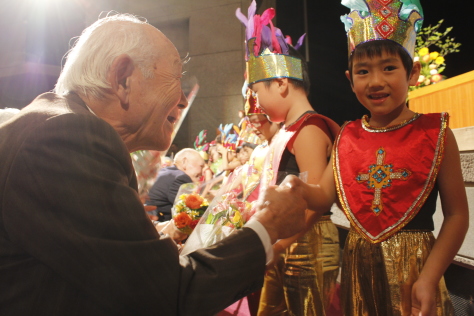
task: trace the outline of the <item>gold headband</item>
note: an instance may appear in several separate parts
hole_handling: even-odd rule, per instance
[[[253,51],[255,38],[251,38],[248,42],[249,58],[246,64],[249,85],[263,80],[267,80],[277,78],[289,78],[299,80],[303,80],[302,61],[298,58],[282,54],[271,53],[267,47],[259,56],[254,56]]]

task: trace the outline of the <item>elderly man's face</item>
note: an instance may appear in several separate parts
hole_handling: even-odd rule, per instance
[[[154,77],[150,79],[146,79],[140,74],[135,77],[138,87],[137,91],[131,97],[131,109],[138,121],[137,129],[134,133],[146,149],[165,150],[170,146],[171,138],[174,129],[174,125],[180,117],[182,111],[187,105],[187,101],[181,89],[182,63],[178,53],[174,46],[162,33],[149,26],[148,31],[153,33],[153,38],[156,38],[156,44],[160,50],[160,56],[153,64]]]
[[[194,182],[198,182],[202,175],[202,171],[205,165],[205,162],[202,157],[198,154],[197,154],[186,158],[186,159],[183,166],[184,171]]]

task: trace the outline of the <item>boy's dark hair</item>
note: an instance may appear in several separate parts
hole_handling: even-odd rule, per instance
[[[308,97],[310,90],[310,83],[308,66],[306,61],[304,57],[295,49],[291,46],[289,44],[289,56],[295,57],[300,59],[302,63],[302,69],[303,81],[289,78],[288,77],[288,81],[298,88],[304,89],[305,92]],[[273,79],[271,80],[265,80],[264,83],[266,87],[270,86]]]
[[[351,55],[349,59],[349,71],[352,84],[352,72],[353,60],[368,57],[368,58],[379,57],[384,53],[391,55],[400,57],[405,69],[407,72],[407,78],[409,78],[411,72],[413,67],[413,59],[403,47],[397,43],[390,40],[375,40],[360,44],[356,48]]]

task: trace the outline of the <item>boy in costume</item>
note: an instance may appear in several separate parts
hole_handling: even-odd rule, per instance
[[[331,203],[337,190],[340,204],[352,225],[344,247],[341,283],[341,301],[345,315],[421,315],[453,315],[453,308],[442,276],[461,246],[469,224],[467,200],[461,171],[459,153],[454,135],[448,127],[448,113],[419,114],[412,111],[406,105],[408,86],[416,84],[420,71],[420,64],[413,61],[416,31],[420,29],[423,14],[419,1],[377,0],[360,0],[350,2],[351,14],[342,17],[348,35],[349,69],[346,74],[358,99],[370,112],[370,116],[343,125],[335,143],[332,158],[332,167],[326,170],[319,185],[310,188],[306,197],[312,210]],[[435,211],[438,192],[441,198],[444,219],[437,241],[433,235],[434,224],[432,217]]]
[[[305,63],[296,50],[305,37],[300,38],[295,49],[287,43],[281,31],[270,22],[275,15],[275,9],[267,9],[261,16],[255,14],[256,5],[254,0],[248,11],[248,18],[237,10],[237,17],[246,26],[247,60],[247,82],[259,106],[272,122],[284,124],[273,138],[264,163],[260,189],[278,183],[278,174],[299,174],[307,171],[309,183],[317,183],[328,162],[334,138],[340,128],[335,122],[315,112],[308,101],[309,80]],[[275,264],[267,273],[260,300],[259,315],[325,315],[325,308],[329,303],[336,281],[339,269],[339,249],[337,229],[329,217],[329,207],[320,213],[308,211],[306,232],[286,240],[282,240],[274,245]],[[316,223],[322,213],[327,213],[323,220]]]

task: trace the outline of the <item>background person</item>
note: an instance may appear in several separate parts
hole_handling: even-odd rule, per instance
[[[198,183],[202,175],[202,173],[205,163],[198,151],[190,148],[186,148],[176,153],[174,160],[174,165],[160,169],[155,182],[148,192],[148,200],[146,201],[146,205],[153,205],[157,207],[158,221],[169,221],[172,217],[171,210],[173,206],[175,199],[181,185],[188,183]]]

